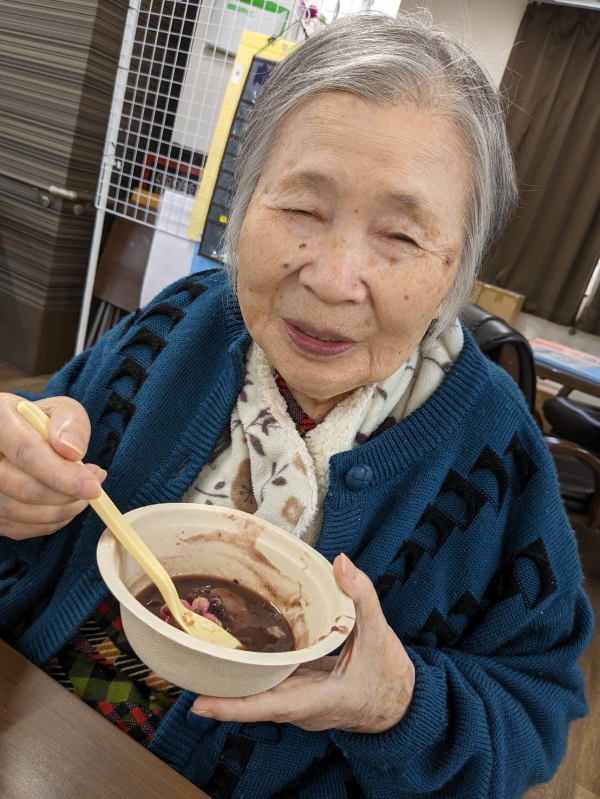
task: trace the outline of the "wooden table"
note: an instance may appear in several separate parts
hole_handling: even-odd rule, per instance
[[[207,795],[119,730],[6,644],[0,640],[0,798],[9,799],[208,799]]]
[[[563,386],[559,396],[566,396],[573,390],[578,390],[600,399],[600,357],[552,341],[539,338],[535,338],[530,341],[535,363],[536,373],[540,377],[557,382]]]
[[[580,377],[577,377],[557,367],[551,367],[536,361],[535,364],[536,373],[539,377],[551,380],[560,384],[566,388],[560,392],[559,396],[566,396],[573,390],[577,390],[595,397],[600,398],[600,383]]]

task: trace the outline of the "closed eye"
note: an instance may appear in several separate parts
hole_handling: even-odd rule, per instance
[[[403,241],[411,244],[415,246],[419,246],[413,239],[408,236],[404,234],[393,234],[389,237],[395,241]]]
[[[318,215],[315,213],[301,209],[285,208],[287,209],[281,209],[286,213],[318,218]]]

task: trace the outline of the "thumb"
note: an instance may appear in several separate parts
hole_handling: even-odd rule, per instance
[[[378,636],[387,628],[387,622],[384,615],[375,589],[372,582],[366,574],[358,569],[354,565],[346,555],[340,554],[334,562],[334,574],[339,587],[353,600],[356,611],[356,631],[359,638]]]
[[[55,397],[42,400],[36,403],[50,416],[49,434],[51,446],[61,456],[71,461],[81,460],[87,451],[91,430],[89,418],[86,411],[81,404],[68,397]]]

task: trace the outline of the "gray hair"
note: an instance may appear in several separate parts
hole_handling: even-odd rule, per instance
[[[516,205],[517,191],[513,159],[507,139],[500,95],[489,76],[457,36],[433,24],[428,13],[402,12],[395,18],[373,12],[358,12],[322,28],[277,65],[263,87],[247,123],[235,168],[235,190],[224,240],[226,262],[234,287],[236,282],[240,236],[244,218],[261,175],[267,163],[276,134],[287,115],[308,99],[326,92],[347,92],[381,106],[406,103],[450,118],[462,136],[471,162],[471,195],[465,215],[463,248],[455,280],[442,305],[440,316],[430,330],[431,335],[439,336],[451,325],[471,295],[476,277],[501,235]]]

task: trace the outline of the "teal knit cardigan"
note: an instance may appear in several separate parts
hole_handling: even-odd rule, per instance
[[[551,458],[513,380],[484,358],[467,332],[463,351],[439,388],[422,407],[372,441],[332,457],[319,549],[330,561],[343,550],[374,580],[388,621],[406,647],[417,671],[414,697],[406,717],[387,733],[368,735],[338,731],[306,732],[291,725],[219,723],[208,719],[199,730],[187,720],[194,696],[186,691],[167,714],[151,744],[152,751],[215,799],[413,799],[514,799],[533,784],[550,779],[564,753],[569,722],[587,712],[582,677],[577,661],[590,638],[593,618],[584,592],[576,544],[561,502]],[[169,287],[146,308],[133,314],[92,348],[65,366],[50,382],[43,396],[69,395],[86,406],[93,430],[87,460],[109,467],[106,489],[122,510],[181,499],[211,453],[229,418],[243,381],[248,334],[221,270],[191,276]],[[95,546],[104,525],[89,510],[53,536],[18,542],[0,536],[0,632],[36,664],[43,665],[66,643],[108,593],[95,564]],[[356,465],[369,466],[374,480],[361,490],[350,490],[343,477]]]

